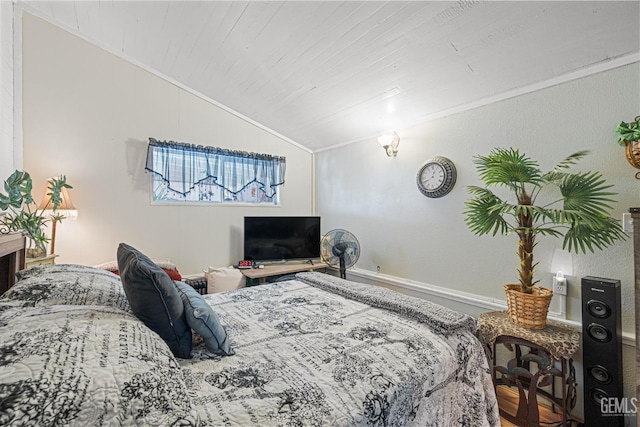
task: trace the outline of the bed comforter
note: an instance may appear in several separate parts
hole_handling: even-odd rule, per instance
[[[469,316],[379,287],[347,281],[317,273],[301,273],[294,280],[205,296],[227,329],[236,352],[234,356],[221,357],[210,354],[196,334],[192,360],[175,359],[165,342],[131,313],[119,277],[87,266],[57,265],[21,271],[20,281],[0,298],[0,425],[75,426],[227,426],[499,426],[497,406],[486,357],[475,335],[475,322]]]
[[[191,399],[202,421],[211,426],[233,425],[248,426],[483,426],[500,425],[496,400],[485,353],[475,334],[475,321],[470,317],[424,300],[409,297],[383,288],[351,282],[318,273],[301,273],[294,280],[205,296],[226,327],[236,350],[236,356],[210,359],[203,345],[196,345],[193,360],[179,360]]]

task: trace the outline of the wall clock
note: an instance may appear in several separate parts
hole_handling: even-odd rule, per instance
[[[457,177],[456,168],[452,161],[445,157],[438,156],[431,159],[422,166],[419,171],[416,179],[417,185],[422,194],[431,198],[439,198],[449,193],[455,185]]]

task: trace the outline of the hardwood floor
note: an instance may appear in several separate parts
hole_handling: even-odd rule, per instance
[[[518,395],[515,390],[504,386],[498,386],[497,393],[498,401],[500,408],[511,414],[515,414],[517,409],[518,401]],[[553,412],[550,406],[539,402],[540,420],[541,425],[554,425],[561,422],[561,415]],[[501,423],[502,427],[513,427],[517,426],[501,417]],[[577,422],[573,422],[571,426],[578,426]]]

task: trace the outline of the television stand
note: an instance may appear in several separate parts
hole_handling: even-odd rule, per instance
[[[267,278],[275,276],[280,276],[305,271],[310,271],[320,269],[325,269],[329,267],[326,263],[321,262],[313,264],[289,264],[265,265],[264,268],[257,268],[240,270],[242,274],[246,277],[246,286],[252,286],[264,283]]]

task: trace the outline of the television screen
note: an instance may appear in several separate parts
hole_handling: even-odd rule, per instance
[[[315,259],[320,258],[320,217],[314,216],[290,217],[244,217],[244,260],[259,261],[301,259]]]

